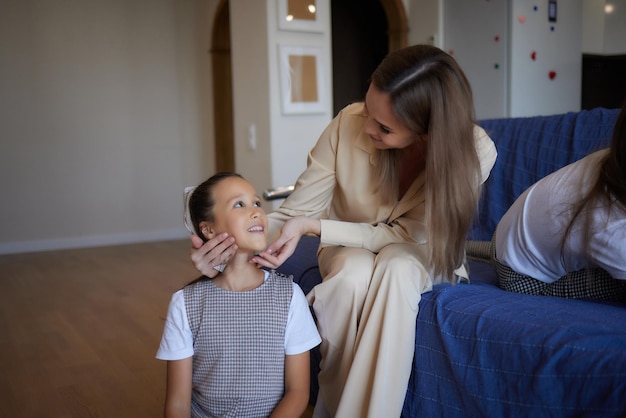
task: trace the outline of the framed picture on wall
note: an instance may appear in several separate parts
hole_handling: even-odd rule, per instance
[[[283,114],[308,114],[325,112],[325,81],[323,75],[323,48],[315,46],[305,46],[279,45],[279,69],[282,109]]]
[[[320,7],[326,0],[278,0],[278,25],[281,30],[313,32],[323,32],[323,27],[320,17]]]

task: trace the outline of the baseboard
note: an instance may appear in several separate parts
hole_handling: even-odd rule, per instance
[[[82,248],[136,243],[180,239],[189,237],[189,232],[183,228],[172,229],[146,232],[136,233],[127,233],[111,234],[83,237],[79,237],[56,239],[9,242],[0,243],[0,255],[34,252],[57,250]]]

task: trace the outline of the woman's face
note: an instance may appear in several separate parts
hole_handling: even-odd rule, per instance
[[[383,92],[371,83],[367,92],[365,99],[365,105],[368,116],[364,131],[370,138],[374,146],[379,149],[403,149],[415,143],[416,139],[415,134],[411,131],[402,123],[398,119],[393,111],[391,99],[388,93]]]
[[[210,225],[206,224],[211,234],[217,234],[225,232],[234,237],[240,250],[257,252],[265,249],[267,244],[267,217],[265,212],[262,208],[260,199],[252,185],[244,179],[237,177],[228,177],[217,184],[212,192],[215,203],[214,210],[214,222]]]

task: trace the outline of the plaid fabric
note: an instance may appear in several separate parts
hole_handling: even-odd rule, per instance
[[[263,285],[251,291],[233,292],[216,287],[211,280],[202,280],[184,287],[185,304],[189,322],[194,338],[192,412],[193,417],[217,416],[222,417],[268,417],[284,394],[284,346],[285,330],[293,291],[291,278],[272,271]]]
[[[615,279],[607,272],[600,268],[584,269],[571,272],[552,283],[547,283],[518,273],[508,266],[500,262],[496,256],[495,233],[491,241],[469,241],[467,252],[469,257],[490,261],[494,267],[499,279],[499,285],[502,289],[512,292],[536,295],[551,296],[576,299],[588,299],[610,301],[626,301],[626,281]]]

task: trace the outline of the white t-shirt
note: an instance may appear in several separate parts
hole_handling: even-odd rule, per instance
[[[173,294],[169,307],[162,338],[156,357],[162,360],[179,360],[193,356],[193,338],[186,312],[183,291],[182,289]],[[293,355],[302,353],[311,349],[320,343],[321,339],[309,309],[308,303],[301,288],[293,282],[293,293],[290,305],[285,333],[285,339],[284,346],[286,355]],[[270,274],[265,271],[265,281]]]
[[[603,150],[594,153],[543,178],[526,190],[508,210],[498,224],[496,231],[496,249],[497,259],[519,273],[549,283],[554,282],[568,273],[561,259],[561,243],[564,232],[572,217],[572,205],[587,193],[597,178],[598,165],[609,150]],[[605,270],[615,279],[626,279],[626,216],[623,210],[615,210],[618,206],[613,205],[611,213],[606,207],[595,208],[591,228],[591,235],[588,243],[589,259],[585,253],[582,227],[584,220],[584,214],[579,215],[566,242],[565,264],[570,272],[590,267],[599,267]]]

